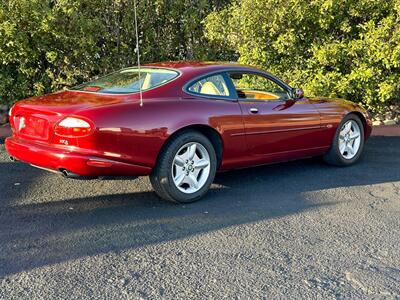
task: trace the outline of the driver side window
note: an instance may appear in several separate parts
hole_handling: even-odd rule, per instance
[[[273,100],[288,100],[289,96],[286,90],[276,83],[268,78],[257,74],[245,73],[230,73],[229,75],[232,81],[237,92],[239,98],[245,99],[266,100],[264,101]]]

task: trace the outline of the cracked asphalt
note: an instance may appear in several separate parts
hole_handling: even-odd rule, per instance
[[[147,178],[115,180],[99,180],[85,181],[66,179],[20,163],[9,162],[2,141],[0,147],[0,299],[228,299],[313,298],[400,299],[400,137],[372,137],[366,145],[365,154],[357,165],[346,168],[328,167],[317,158],[229,172],[218,175],[211,191],[203,201],[189,205],[176,205],[161,201],[152,191]]]

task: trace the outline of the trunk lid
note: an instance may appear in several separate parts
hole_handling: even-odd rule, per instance
[[[25,139],[34,140],[45,142],[51,142],[54,133],[53,129],[56,123],[68,115],[73,115],[82,110],[99,106],[115,104],[123,101],[127,96],[115,95],[105,95],[93,93],[70,91],[65,91],[43,96],[35,97],[20,101],[15,104],[11,110],[10,123],[14,132],[14,136]]]

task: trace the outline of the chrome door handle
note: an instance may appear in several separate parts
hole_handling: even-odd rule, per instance
[[[258,113],[258,109],[256,108],[250,108],[250,112],[253,114],[257,114]]]

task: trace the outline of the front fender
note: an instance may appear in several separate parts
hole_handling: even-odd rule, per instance
[[[370,135],[372,131],[372,121],[370,116],[367,110],[362,107],[361,105],[347,100],[341,99],[315,98],[310,98],[310,101],[313,103],[320,113],[321,117],[321,124],[322,128],[327,128],[327,132],[326,139],[330,143],[335,133],[337,128],[345,116],[351,113],[356,113],[362,120],[364,124],[365,138],[367,139]]]

